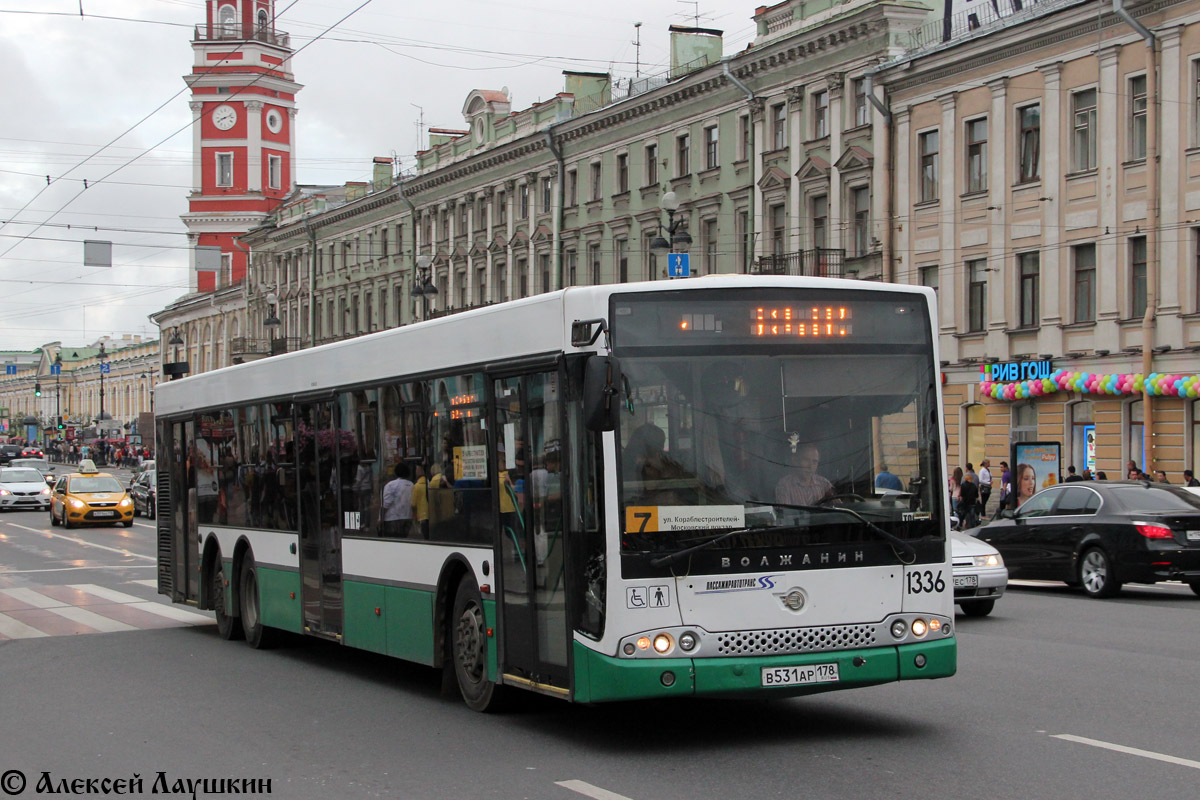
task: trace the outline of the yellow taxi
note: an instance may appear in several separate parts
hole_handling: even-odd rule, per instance
[[[51,497],[50,520],[52,526],[63,525],[68,528],[78,525],[94,523],[120,523],[129,528],[133,522],[134,504],[118,479],[110,474],[99,472],[91,459],[85,459],[80,462],[78,472],[60,476],[55,484]]]

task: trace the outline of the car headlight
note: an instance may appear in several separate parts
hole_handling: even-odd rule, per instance
[[[0,496],[8,496],[12,493],[8,490],[4,489],[0,489]]]
[[[52,490],[48,486],[43,489],[39,492],[43,495],[50,495]]]
[[[120,500],[119,505],[123,507],[127,506],[132,505],[132,499],[127,495]]]
[[[1003,558],[998,554],[989,554],[981,556],[974,556],[973,559],[974,566],[979,567],[996,567],[1003,566]]]
[[[77,498],[71,497],[67,501],[73,508],[78,509],[82,509],[87,507],[87,504]]]

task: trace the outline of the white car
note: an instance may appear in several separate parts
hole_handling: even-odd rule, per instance
[[[992,546],[974,537],[951,530],[950,535],[953,570],[953,581],[955,601],[967,616],[985,616],[992,611],[996,601],[1004,592],[1007,585],[1008,571],[999,552]]]
[[[45,510],[50,506],[51,490],[40,470],[29,467],[0,467],[0,510],[32,509]]]

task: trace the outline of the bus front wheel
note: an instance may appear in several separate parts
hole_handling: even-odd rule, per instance
[[[241,605],[241,615],[246,641],[255,649],[265,649],[273,646],[276,641],[276,631],[262,624],[260,598],[256,566],[252,553],[247,551],[243,559],[240,574],[240,588],[239,597]]]
[[[486,621],[481,597],[475,579],[466,576],[460,583],[457,589],[451,621],[452,655],[455,673],[462,697],[469,708],[476,711],[496,710],[501,690],[487,675]]]

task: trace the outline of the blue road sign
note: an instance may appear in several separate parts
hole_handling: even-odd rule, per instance
[[[13,364],[6,364],[6,375],[13,375],[17,374],[17,366]]]
[[[670,253],[668,256],[668,277],[676,278],[679,277],[690,277],[690,261],[688,253]]]
[[[111,365],[107,363],[102,363],[100,366],[100,372],[103,374],[110,374]]]
[[[60,375],[61,371],[61,364],[52,364],[50,367],[50,374],[53,376]]]

